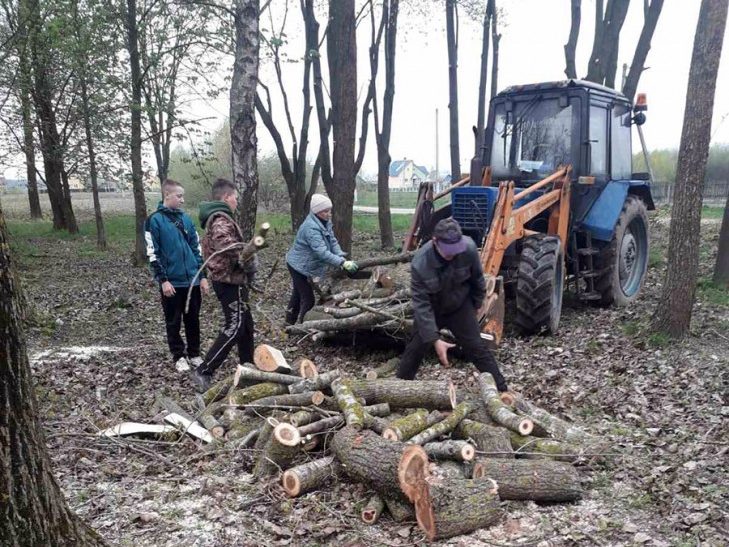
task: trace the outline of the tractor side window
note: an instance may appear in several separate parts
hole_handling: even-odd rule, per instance
[[[589,137],[591,154],[590,171],[591,175],[607,175],[607,109],[597,106],[590,106]]]
[[[617,104],[613,107],[611,119],[611,175],[613,179],[630,179],[632,171],[632,156],[630,122],[630,110],[627,105]]]

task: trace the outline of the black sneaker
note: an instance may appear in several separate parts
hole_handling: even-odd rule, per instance
[[[190,374],[190,379],[194,385],[198,392],[202,393],[206,392],[209,388],[212,382],[212,375],[199,373],[197,370],[193,370]]]

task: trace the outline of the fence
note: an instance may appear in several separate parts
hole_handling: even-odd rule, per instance
[[[729,180],[725,181],[707,181],[704,186],[703,197],[704,203],[712,203],[724,205],[729,194]],[[656,204],[669,204],[673,202],[674,186],[674,182],[654,182],[651,186],[651,193]]]

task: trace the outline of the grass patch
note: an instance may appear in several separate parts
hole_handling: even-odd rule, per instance
[[[664,255],[664,251],[656,248],[651,248],[649,254],[648,264],[648,268],[659,268],[663,266],[665,262]]]
[[[724,207],[718,206],[702,206],[701,217],[704,219],[719,219],[723,218],[724,211]]]
[[[648,344],[650,347],[661,348],[667,347],[670,344],[671,340],[670,336],[666,333],[660,332],[654,332],[649,335],[647,339]]]
[[[633,336],[638,334],[641,330],[641,326],[639,322],[635,321],[627,321],[621,325],[622,331],[628,336]]]
[[[700,279],[697,285],[698,295],[701,300],[710,304],[722,307],[729,307],[729,289],[716,284],[712,281],[708,279]]]

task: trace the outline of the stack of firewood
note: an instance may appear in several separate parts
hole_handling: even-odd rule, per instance
[[[288,496],[301,496],[333,480],[362,482],[375,493],[362,510],[361,519],[374,524],[386,507],[396,522],[415,518],[429,539],[450,537],[493,525],[502,517],[501,500],[533,500],[543,502],[571,502],[581,497],[581,482],[574,464],[585,457],[585,450],[594,444],[588,433],[534,406],[518,395],[498,393],[490,373],[478,375],[478,393],[460,392],[448,381],[408,381],[391,378],[397,358],[369,371],[364,379],[349,377],[335,370],[320,373],[312,361],[303,358],[289,365],[281,352],[267,344],[256,347],[254,365],[239,366],[234,374],[218,382],[196,400],[197,410],[189,413],[167,398],[159,398],[156,405],[165,412],[164,420],[177,429],[214,446],[226,442],[226,448],[253,448],[252,474],[260,480],[277,478]],[[124,434],[114,427],[101,434]]]
[[[326,278],[310,280],[320,301],[304,318],[302,323],[285,327],[289,334],[311,334],[315,340],[320,340],[335,332],[378,331],[399,338],[405,338],[413,324],[410,300],[410,276],[408,263],[412,258],[413,253],[371,258],[359,261],[360,270],[354,279],[338,271]]]

